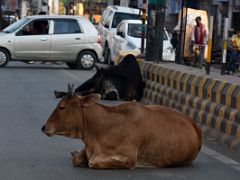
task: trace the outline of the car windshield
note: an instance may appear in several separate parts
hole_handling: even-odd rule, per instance
[[[31,19],[29,18],[24,18],[22,19],[18,21],[17,21],[4,29],[3,28],[3,32],[7,33],[11,33],[14,32],[23,25]]]
[[[130,36],[136,38],[141,38],[142,36],[142,24],[138,24],[130,23],[128,25],[128,36]],[[165,30],[164,32],[163,37],[164,40],[168,40],[167,34]],[[144,35],[146,39],[146,24],[144,27],[145,34]]]
[[[128,36],[129,36],[137,38],[141,38],[142,36],[142,27],[143,27],[145,32],[144,34],[147,35],[145,34],[146,32],[146,26],[144,26],[144,28],[142,24],[128,24]]]
[[[141,18],[138,14],[134,14],[120,13],[115,13],[112,24],[112,28],[116,28],[119,23],[123,20],[135,19],[139,19]]]

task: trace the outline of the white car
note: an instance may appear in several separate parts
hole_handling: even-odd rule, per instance
[[[110,46],[109,45],[110,51],[110,55],[111,63],[112,65],[119,51],[124,50],[134,50],[139,51],[139,55],[140,54],[141,46],[142,26],[142,21],[140,20],[123,20],[118,26],[110,39],[111,39]],[[167,33],[166,28],[164,32],[163,53],[163,60],[168,61],[175,61],[175,52],[173,49],[168,32]],[[146,43],[146,38],[145,40],[145,45]]]
[[[14,23],[3,30],[0,34],[0,67],[5,65],[10,61],[42,61],[42,62],[46,61],[55,62],[59,61],[64,62],[71,68],[78,69],[91,69],[94,67],[94,63],[102,57],[102,48],[100,44],[100,37],[95,27],[89,20],[84,17],[76,16],[56,16],[41,15],[37,16],[28,16]]]
[[[101,37],[101,45],[103,49],[104,62],[107,63],[109,62],[109,57],[110,59],[109,53],[110,43],[112,35],[118,25],[122,20],[135,19],[141,19],[140,11],[141,10],[128,7],[114,6],[108,6],[104,11],[102,15],[99,23],[97,28],[99,33]]]

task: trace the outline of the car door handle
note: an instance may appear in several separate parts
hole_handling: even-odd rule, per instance
[[[76,40],[80,40],[82,39],[78,37],[76,38],[74,39]]]
[[[49,39],[47,38],[40,38],[41,41],[47,41]]]

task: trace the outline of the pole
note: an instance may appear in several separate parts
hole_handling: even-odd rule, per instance
[[[146,29],[145,31],[146,20],[146,16],[147,18],[146,13],[146,0],[143,0],[143,5],[142,14],[143,12],[142,17],[142,28],[141,43],[141,54],[144,54],[144,51],[145,47],[144,49],[145,39],[145,35]]]
[[[209,74],[210,72],[211,58],[212,44],[213,28],[214,17],[212,15],[210,18],[209,36],[208,39],[208,52],[206,66],[206,74]]]
[[[151,4],[148,3],[148,8],[147,25],[147,32],[146,45],[146,49],[145,54],[147,62],[148,61],[153,61],[154,57],[153,57],[155,49],[154,43],[155,33],[155,6]]]
[[[73,0],[73,15],[75,15],[75,0]]]
[[[181,43],[182,47],[181,53],[180,58],[181,56],[181,62],[183,62],[184,55],[185,49],[185,42],[186,34],[187,22],[188,18],[187,20],[188,14],[187,16],[188,12],[188,7],[186,7],[185,10],[185,19],[184,26],[184,30],[182,28],[182,31],[185,31],[183,33],[183,37],[182,41],[184,42]]]
[[[230,19],[226,18],[224,20],[224,28],[223,43],[223,50],[222,61],[221,74],[223,75],[225,74],[226,64],[227,47],[228,45],[228,26],[229,20]]]
[[[154,60],[158,63],[160,61],[162,61],[163,50],[164,32],[165,13],[165,4],[158,3],[157,6],[156,13],[155,30],[155,35],[156,33],[155,40],[155,46],[156,48]]]
[[[231,28],[232,24],[233,8],[233,0],[229,0],[228,11],[228,19],[229,17],[228,30],[232,29]]]
[[[90,0],[89,3],[89,17],[91,22],[93,22],[93,18],[92,20],[93,17],[92,10],[92,0]]]
[[[180,48],[178,52],[178,55],[176,55],[180,58],[175,62],[179,64],[181,63],[183,58],[182,56],[183,52],[182,54],[183,49],[182,38],[183,20],[183,12],[185,4],[185,0],[182,0],[181,16],[180,30],[179,37],[179,41],[180,45],[179,48]]]

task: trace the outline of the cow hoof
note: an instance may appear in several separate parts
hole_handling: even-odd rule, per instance
[[[76,167],[88,167],[88,160],[84,158],[82,158],[80,154],[78,152],[74,154],[72,160],[73,165]]]

